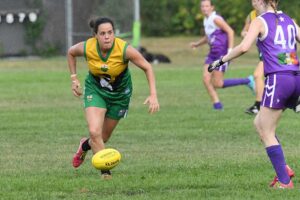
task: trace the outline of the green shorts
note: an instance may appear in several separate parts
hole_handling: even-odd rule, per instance
[[[126,89],[125,88],[126,92],[115,92],[107,91],[99,86],[96,81],[90,73],[85,80],[84,95],[84,108],[91,107],[107,108],[106,117],[113,119],[118,120],[127,116],[130,100],[132,87],[131,89],[131,81],[129,85]]]

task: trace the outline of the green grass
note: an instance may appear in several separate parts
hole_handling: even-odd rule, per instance
[[[247,87],[239,87],[219,90],[220,97],[224,103],[226,109],[222,112],[212,111],[209,98],[201,82],[201,67],[207,47],[196,52],[188,49],[188,43],[197,38],[184,38],[156,39],[150,38],[142,41],[148,50],[155,53],[163,52],[171,58],[174,63],[167,65],[154,65],[156,75],[161,111],[154,115],[147,114],[147,106],[142,104],[149,92],[143,71],[131,66],[134,88],[134,92],[128,118],[120,122],[107,146],[117,148],[122,154],[122,162],[113,171],[113,179],[109,181],[101,180],[98,173],[91,165],[91,152],[87,157],[86,163],[77,170],[72,169],[71,160],[74,152],[77,148],[80,138],[87,135],[86,125],[81,100],[72,96],[68,72],[65,58],[61,57],[49,59],[15,60],[0,60],[0,152],[0,199],[112,199],[130,200],[141,199],[168,199],[172,200],[193,199],[299,199],[300,182],[297,173],[300,169],[298,165],[299,153],[299,117],[290,111],[285,112],[277,131],[282,142],[288,163],[297,172],[294,181],[296,189],[289,191],[277,191],[269,189],[267,185],[273,177],[274,172],[252,124],[253,117],[245,114],[243,110],[253,103],[254,97]],[[226,77],[245,77],[252,73],[257,61],[255,47],[250,53],[232,63],[231,68]],[[84,61],[80,59],[78,73],[82,82],[87,72]]]

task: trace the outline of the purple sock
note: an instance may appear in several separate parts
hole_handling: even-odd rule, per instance
[[[213,104],[213,108],[216,110],[222,110],[223,108],[223,106],[221,102],[218,102]]]
[[[273,167],[275,170],[278,178],[280,182],[284,184],[288,184],[290,182],[290,178],[286,170],[286,164],[283,152],[281,146],[282,145],[275,145],[266,148],[267,153],[272,163]]]
[[[251,81],[247,78],[241,78],[239,79],[225,79],[223,84],[223,88],[235,86],[242,85],[246,85]]]

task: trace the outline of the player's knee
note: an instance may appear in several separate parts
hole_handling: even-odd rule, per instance
[[[258,134],[261,140],[264,141],[266,137],[266,136],[261,123],[258,118],[259,117],[256,117],[253,122],[254,126],[255,127]]]
[[[207,75],[204,75],[203,78],[203,80],[202,80],[205,85],[210,84],[211,80],[211,77]]]
[[[254,79],[257,80],[263,80],[263,75],[258,72],[255,71],[253,75]]]
[[[92,139],[92,142],[95,142],[99,140],[99,137],[101,140],[101,131],[99,129],[95,128],[91,128],[93,127],[89,128],[90,138],[91,141]]]
[[[214,79],[213,82],[213,86],[216,88],[222,88],[224,83],[223,84],[223,80],[218,80]]]
[[[256,117],[253,122],[253,124],[259,134],[260,134],[261,130],[262,131],[260,123],[257,117]]]

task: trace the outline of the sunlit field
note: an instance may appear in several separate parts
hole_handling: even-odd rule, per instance
[[[149,92],[144,72],[131,64],[130,68],[132,75],[134,91],[128,117],[121,121],[107,145],[119,150],[122,155],[121,163],[112,170],[113,180],[101,180],[98,171],[91,166],[91,151],[87,156],[85,163],[75,171],[71,163],[72,157],[77,148],[81,137],[88,136],[81,99],[72,96],[66,59],[62,57],[46,59],[0,59],[0,199],[20,199],[24,200],[41,199],[82,199],[129,200],[142,199],[157,200],[168,199],[172,200],[195,199],[299,199],[300,193],[299,165],[300,117],[289,110],[284,113],[277,132],[283,146],[288,163],[296,171],[295,190],[273,190],[267,187],[274,176],[274,171],[253,126],[254,116],[246,115],[243,111],[254,102],[255,98],[249,89],[244,86],[219,90],[220,97],[224,105],[224,111],[214,111],[201,79],[202,67],[207,47],[196,50],[189,49],[188,43],[198,38],[173,37],[175,38],[144,38],[141,43],[149,52],[166,54],[172,60],[172,64],[161,64],[153,65],[156,74],[158,95],[161,108],[159,113],[152,115],[147,114],[147,107],[143,103]],[[254,46],[249,53],[231,63],[225,78],[246,77],[252,74],[258,60],[256,50]],[[87,72],[85,61],[81,58],[78,63],[78,72],[82,85]]]

